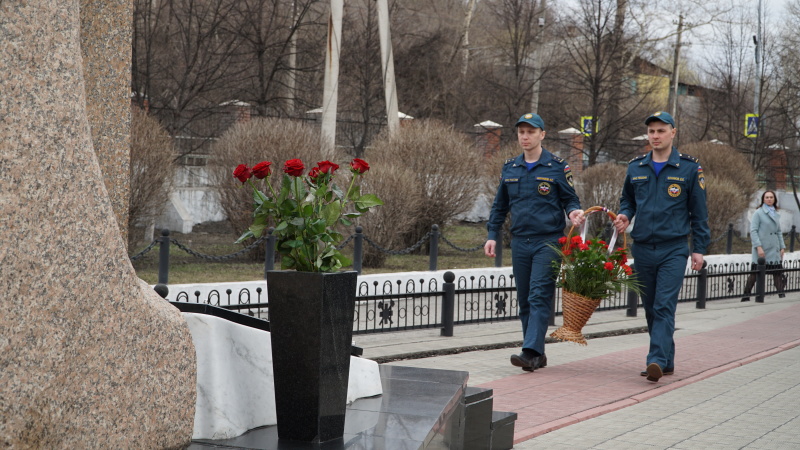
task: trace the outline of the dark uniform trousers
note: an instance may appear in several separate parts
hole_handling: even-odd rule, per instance
[[[558,244],[560,234],[547,238],[513,238],[511,243],[512,253],[512,264],[517,290],[518,307],[524,339],[522,348],[532,349],[544,355],[545,336],[552,308],[552,302],[555,290],[556,270],[551,263],[559,257],[554,249]]]
[[[650,346],[646,361],[648,365],[656,362],[662,369],[674,367],[675,346],[673,336],[675,328],[675,315],[678,297],[681,289],[690,252],[687,239],[683,238],[664,243],[652,244],[633,243],[632,248],[633,262],[637,276],[643,287],[641,296],[650,336]]]

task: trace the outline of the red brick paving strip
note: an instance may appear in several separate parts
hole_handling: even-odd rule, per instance
[[[532,373],[525,373],[492,381],[479,386],[493,389],[494,410],[517,412],[514,443],[518,443],[557,429],[629,406],[670,391],[800,345],[800,304],[733,325],[676,339],[676,371],[674,375],[662,377],[659,383],[648,382],[638,373],[645,368],[646,346],[546,368]]]

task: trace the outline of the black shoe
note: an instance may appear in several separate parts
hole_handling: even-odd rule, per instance
[[[785,293],[779,293],[778,297],[781,298],[785,298],[786,294],[785,296]]]
[[[523,370],[532,372],[536,369],[541,368],[543,368],[547,366],[547,359],[546,355],[542,355],[533,358],[534,362],[534,364],[530,367],[522,367]]]
[[[674,373],[674,368],[664,368],[662,372],[664,376],[669,375],[673,375]],[[648,376],[648,372],[646,370],[639,373],[642,376]]]
[[[536,366],[535,366],[537,358],[532,356],[530,357],[523,352],[518,355],[516,354],[511,355],[510,360],[511,364],[514,366],[523,368],[523,370],[531,371],[535,370]]]
[[[663,376],[663,372],[660,366],[656,363],[651,363],[646,367],[647,378],[645,378],[649,381],[656,382]]]
[[[741,302],[746,302],[750,301],[750,298],[748,297],[743,297],[741,300]]]

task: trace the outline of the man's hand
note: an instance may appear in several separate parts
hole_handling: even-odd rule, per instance
[[[692,265],[692,269],[696,271],[700,271],[703,267],[704,259],[703,255],[699,253],[692,253],[691,255]]]
[[[618,214],[615,219],[613,223],[618,233],[623,234],[627,228],[630,224],[628,217],[623,214]]]
[[[585,220],[585,215],[583,210],[578,209],[571,212],[570,211],[569,218],[573,225],[573,226],[578,227],[582,225]]]
[[[491,257],[495,257],[496,241],[494,240],[487,240],[484,247],[484,251],[486,256]]]

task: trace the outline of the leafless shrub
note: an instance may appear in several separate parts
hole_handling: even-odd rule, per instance
[[[362,226],[364,235],[384,249],[398,250],[406,247],[403,237],[411,232],[415,223],[412,219],[416,206],[425,201],[422,187],[418,184],[416,175],[407,167],[386,165],[378,162],[370,161],[371,170],[365,174],[362,185],[362,192],[375,194],[384,202],[384,206],[374,208],[360,218],[358,225]],[[385,261],[388,254],[365,242],[363,265],[367,267],[380,267]]]
[[[242,184],[231,175],[237,164],[246,164],[251,167],[261,161],[269,161],[273,163],[273,173],[271,179],[273,186],[279,186],[283,163],[289,159],[301,159],[310,170],[321,158],[318,132],[310,126],[304,123],[282,119],[268,118],[258,118],[250,121],[236,123],[222,135],[212,148],[212,159],[209,166],[210,176],[219,193],[221,207],[237,236],[244,232],[252,223],[252,189],[242,189]]]
[[[427,233],[433,224],[443,226],[459,215],[469,211],[481,189],[481,178],[485,163],[479,153],[465,135],[439,122],[428,120],[417,120],[406,124],[391,137],[388,133],[381,134],[366,153],[371,165],[395,169],[404,168],[415,177],[414,184],[422,190],[422,200],[406,211],[407,220],[412,223],[408,232],[403,234],[403,243],[410,246]],[[383,208],[390,209],[396,206],[387,202]]]
[[[130,174],[130,193],[128,223],[130,248],[133,248],[136,241],[142,234],[133,232],[135,229],[148,226],[155,218],[161,214],[168,201],[169,194],[172,189],[176,166],[174,162],[175,153],[172,139],[156,119],[150,116],[144,111],[137,107],[133,107],[131,121]]]
[[[707,202],[709,214],[709,225],[713,239],[727,232],[728,223],[733,223],[747,208],[751,199],[758,188],[755,173],[746,157],[731,146],[706,142],[701,142],[683,146],[680,151],[698,158],[706,176]]]
[[[582,207],[586,209],[593,206],[603,206],[616,213],[619,209],[619,202],[626,173],[626,166],[610,162],[591,166],[575,177],[576,189],[580,199]],[[597,235],[608,222],[608,219],[597,214],[591,214],[589,218],[587,230],[592,230],[592,235]]]
[[[698,158],[705,174],[734,181],[739,187],[740,195],[748,200],[754,195],[758,187],[756,181],[756,174],[746,157],[734,148],[727,145],[708,142],[700,142],[681,146],[681,152]]]
[[[714,175],[706,175],[707,200],[709,220],[709,226],[711,233],[712,239],[724,235],[727,231],[728,224],[733,223],[736,219],[748,206],[750,198],[743,195],[741,190],[741,186],[738,181]]]

